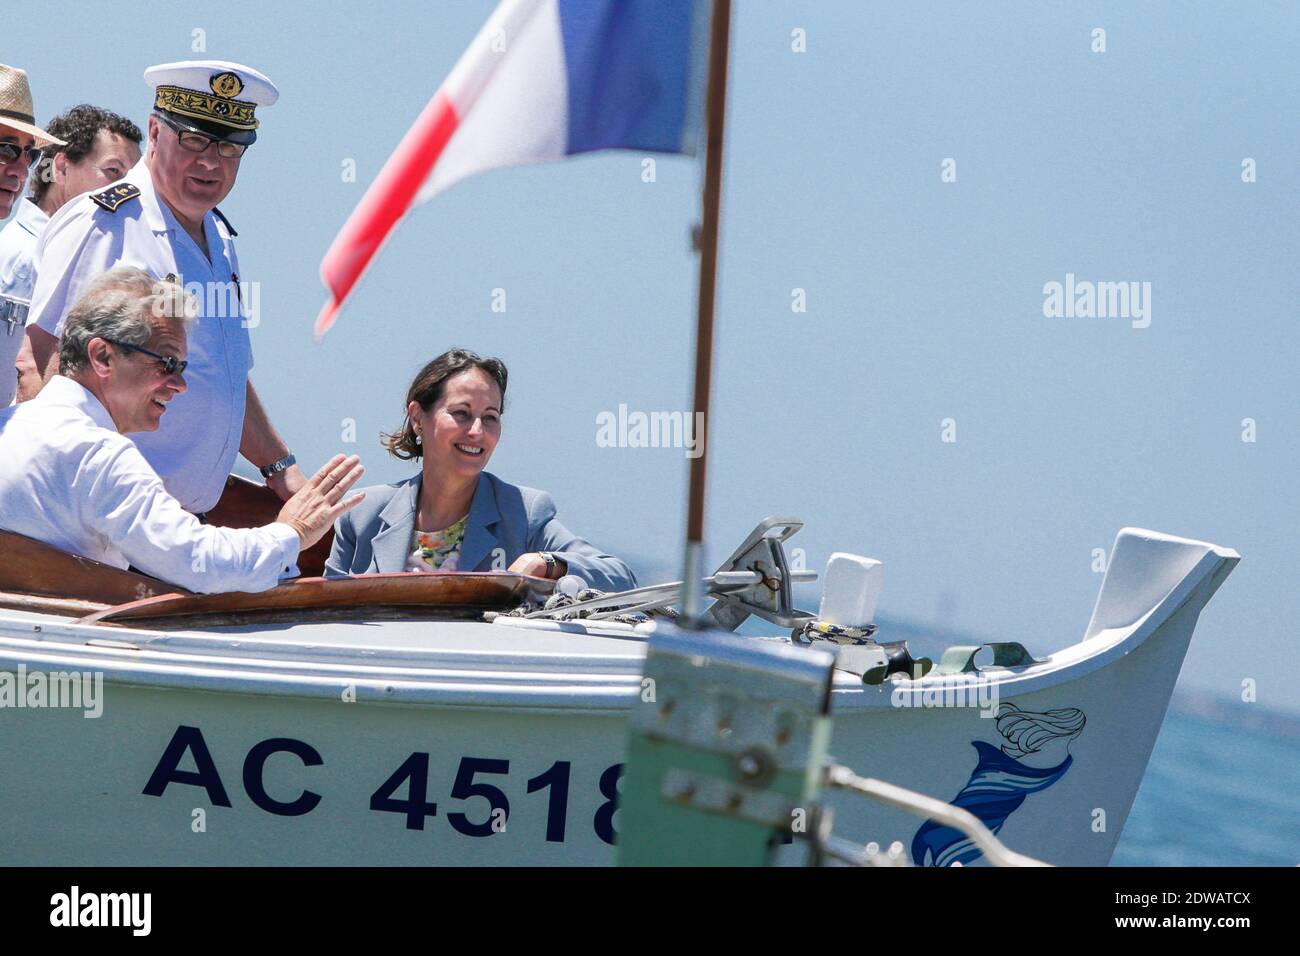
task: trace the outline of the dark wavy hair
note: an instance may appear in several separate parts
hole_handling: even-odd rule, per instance
[[[446,381],[457,374],[476,368],[484,372],[498,385],[501,396],[501,410],[504,414],[508,374],[505,364],[497,357],[484,358],[471,351],[453,348],[435,358],[424,366],[415,377],[408,390],[404,404],[404,408],[414,401],[427,411],[442,397]],[[403,460],[422,458],[422,446],[418,444],[412,423],[407,416],[398,430],[380,435],[382,444],[394,456]]]
[[[139,146],[142,141],[142,132],[133,122],[115,113],[87,104],[80,104],[53,118],[45,128],[54,136],[67,142],[65,146],[51,145],[44,147],[42,158],[32,178],[31,195],[38,202],[43,198],[53,181],[52,165],[54,155],[64,153],[70,162],[76,163],[82,161],[93,151],[98,133],[102,130],[117,134]]]

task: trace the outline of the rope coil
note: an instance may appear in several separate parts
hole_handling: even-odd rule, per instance
[[[794,631],[794,638],[796,642],[806,645],[811,643],[813,636],[840,645],[860,645],[877,643],[871,638],[878,630],[876,625],[870,624],[859,627],[833,624],[813,619]]]
[[[555,590],[542,605],[530,601],[510,611],[506,616],[523,617],[538,611],[551,611],[558,610],[570,605],[604,596],[605,592],[595,588],[581,588],[573,596]],[[603,617],[602,620],[612,620],[630,624],[640,624],[650,620],[649,616],[641,612],[630,612]],[[589,609],[580,609],[570,612],[564,612],[552,615],[551,619],[560,621],[584,619],[596,612]]]

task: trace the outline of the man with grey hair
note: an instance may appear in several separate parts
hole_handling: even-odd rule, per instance
[[[0,527],[79,555],[124,568],[128,566],[196,592],[261,591],[296,573],[297,553],[320,540],[336,518],[360,501],[363,495],[344,497],[363,472],[358,457],[336,456],[284,504],[276,522],[259,528],[238,529],[207,526],[181,507],[126,433],[156,431],[171,399],[186,390],[187,322],[193,305],[180,287],[133,267],[119,267],[96,279],[68,314],[60,343],[59,370],[33,400],[0,411]]]

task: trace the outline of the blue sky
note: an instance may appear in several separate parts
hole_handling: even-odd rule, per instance
[[[1244,559],[1205,612],[1183,671],[1183,686],[1236,697],[1250,677],[1264,706],[1300,710],[1297,465],[1297,175],[1300,14],[1292,4],[881,4],[739,1],[735,12],[707,534],[715,563],[765,514],[797,514],[808,526],[793,542],[819,570],[832,550],[857,551],[886,561],[882,616],[1053,650],[1081,638],[1100,583],[1091,554],[1130,524],[1236,547]],[[654,184],[641,181],[641,155],[609,154],[474,177],[417,211],[399,230],[323,344],[313,344],[310,326],[325,297],[316,272],[325,249],[379,167],[490,12],[492,2],[204,4],[117,3],[108,33],[100,5],[46,0],[38,14],[6,24],[0,60],[29,69],[41,118],[84,100],[145,120],[151,96],[140,75],[150,63],[205,56],[249,62],[282,87],[224,209],[238,230],[242,275],[262,283],[254,378],[280,429],[308,466],[339,450],[362,452],[374,481],[398,480],[411,470],[380,451],[376,434],[399,423],[408,379],[425,360],[455,344],[503,357],[512,371],[504,437],[489,468],[505,479],[551,491],[568,526],[659,577],[675,572],[685,517],[686,460],[681,450],[597,447],[595,417],[605,410],[685,410],[690,400],[695,270],[688,243],[701,173],[693,160],[660,157]],[[1151,323],[1043,316],[1043,285],[1078,280],[1151,282]],[[955,420],[957,442],[941,442],[941,421]],[[791,311],[793,289],[805,289],[807,312]],[[1242,182],[1242,159],[1254,159],[1257,182]],[[507,290],[507,312],[490,309],[496,288]],[[1241,441],[1244,418],[1255,419],[1257,441]],[[806,31],[806,53],[790,49],[794,29]],[[1106,30],[1106,52],[1092,52],[1094,28]],[[941,163],[955,159],[956,182],[941,181]],[[358,182],[343,182],[344,161],[356,160]],[[194,30],[205,30],[206,52],[192,52]],[[342,442],[347,419],[356,421],[356,444]],[[816,586],[802,588],[801,604],[816,607]]]

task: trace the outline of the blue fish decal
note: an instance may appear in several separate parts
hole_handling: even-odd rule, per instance
[[[1003,703],[998,710],[997,729],[1006,741],[1000,748],[983,741],[971,741],[979,757],[967,783],[949,803],[970,811],[996,835],[1009,817],[1031,794],[1045,790],[1066,774],[1074,759],[1068,753],[1058,765],[1044,768],[1031,766],[1016,758],[1039,752],[1047,743],[1064,738],[1070,741],[1082,731],[1086,718],[1081,711],[1071,708],[1038,713],[1022,711],[1013,704]],[[924,823],[913,837],[911,848],[913,863],[919,866],[950,866],[957,863],[966,865],[983,854],[961,831],[931,820]]]

